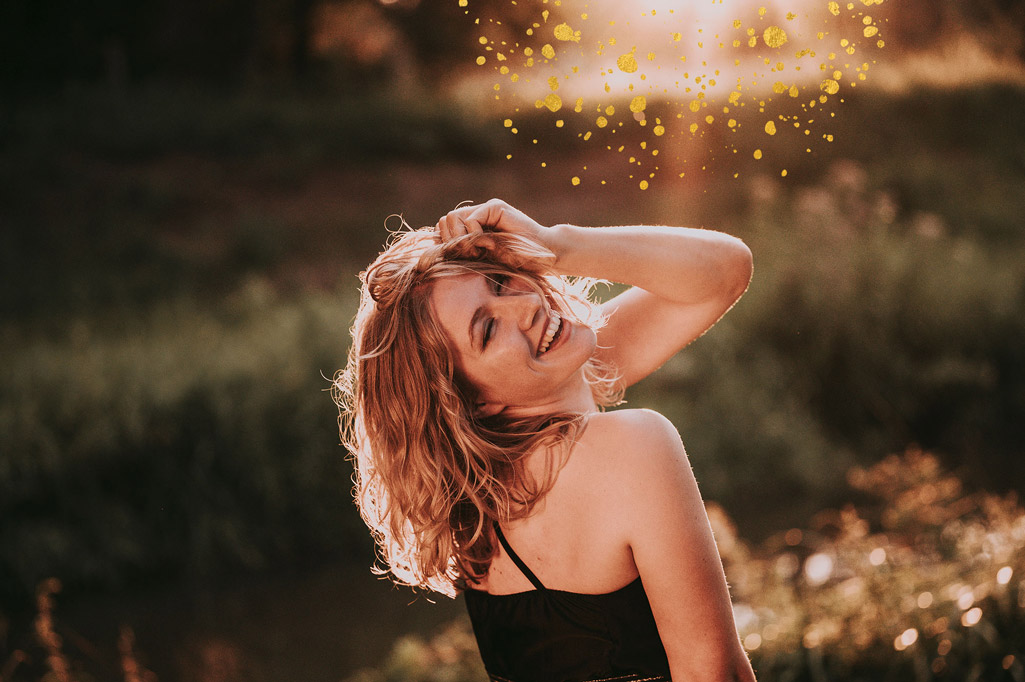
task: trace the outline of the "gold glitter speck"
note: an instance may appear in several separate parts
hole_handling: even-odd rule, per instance
[[[608,120],[603,116],[599,116],[596,120],[597,127],[602,128],[606,127],[608,124]]]
[[[554,58],[555,54],[554,48],[549,44],[546,43],[541,49],[541,53],[545,58],[550,59]]]
[[[571,180],[572,185],[577,186],[581,183],[580,178],[577,176],[573,176]]]
[[[753,154],[754,159],[759,160],[762,158],[762,152],[760,149],[756,149]]]
[[[763,39],[768,46],[772,48],[778,48],[785,44],[788,40],[786,32],[778,26],[773,26],[766,28],[763,34]]]
[[[561,109],[562,105],[562,99],[554,92],[547,95],[544,100],[544,106],[548,108],[550,111],[555,112]]]
[[[555,38],[561,41],[565,41],[580,42],[580,31],[575,31],[565,22],[558,25],[554,29],[554,34]]]
[[[839,84],[836,80],[830,79],[825,79],[821,84],[821,89],[830,95],[835,94],[839,91]]]
[[[838,16],[840,10],[839,5],[836,1],[832,1],[828,3],[828,9],[833,16]]]
[[[646,107],[646,98],[643,96],[635,96],[631,101],[629,108],[631,112],[635,113],[639,113],[644,111]]]
[[[765,132],[770,135],[776,135],[776,127],[774,121],[770,120],[765,125]]]
[[[620,56],[617,60],[617,67],[622,71],[626,73],[632,73],[638,71],[638,64],[632,52]]]
[[[653,129],[652,131],[655,136],[660,136],[664,134],[665,130],[664,126],[658,125],[656,125]]]

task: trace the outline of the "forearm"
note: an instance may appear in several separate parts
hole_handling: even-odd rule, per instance
[[[688,228],[649,226],[589,228],[569,225],[556,225],[551,230],[547,245],[556,255],[555,269],[559,274],[596,277],[639,287],[662,299],[683,304],[691,304],[720,299],[736,300],[746,288],[751,276],[751,252],[743,242],[734,237],[716,231]]]

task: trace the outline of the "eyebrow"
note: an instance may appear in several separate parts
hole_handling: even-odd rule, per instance
[[[471,345],[472,348],[477,349],[480,353],[483,349],[482,345],[478,346],[475,339],[474,329],[480,320],[484,315],[484,306],[478,306],[470,320],[468,331]]]

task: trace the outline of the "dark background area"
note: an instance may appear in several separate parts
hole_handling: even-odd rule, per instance
[[[837,107],[836,142],[809,155],[780,138],[764,144],[788,176],[746,157],[638,191],[633,182],[574,188],[564,168],[583,164],[616,177],[609,155],[548,131],[539,145],[505,134],[500,110],[468,107],[456,94],[469,83],[478,44],[473,16],[498,17],[509,33],[520,33],[536,19],[532,3],[452,2],[103,0],[94,4],[7,2],[0,9],[0,367],[0,679],[39,679],[44,657],[17,664],[15,654],[39,647],[37,586],[50,577],[62,581],[57,618],[66,615],[65,645],[93,677],[117,677],[117,624],[136,626],[139,646],[161,679],[205,679],[203,656],[234,662],[239,679],[335,679],[381,658],[399,634],[431,631],[459,612],[458,603],[432,607],[371,578],[372,544],[350,500],[351,469],[339,444],[328,380],[344,363],[359,271],[382,245],[387,215],[401,212],[412,225],[432,223],[459,201],[500,196],[545,223],[695,225],[739,234],[754,250],[757,273],[747,296],[716,328],[628,395],[629,405],[657,408],[679,426],[706,498],[721,504],[745,540],[770,547],[782,531],[806,525],[821,510],[868,498],[848,485],[847,471],[917,446],[931,452],[972,491],[1012,494],[1025,485],[1025,116],[1025,3],[889,0],[885,73]],[[294,653],[315,641],[334,652],[302,668]],[[523,127],[544,122],[522,114]]]

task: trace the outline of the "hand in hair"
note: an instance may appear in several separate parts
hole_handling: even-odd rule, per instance
[[[461,206],[442,217],[437,224],[439,240],[443,243],[467,234],[490,232],[502,232],[523,236],[551,250],[550,239],[551,228],[542,226],[522,212],[499,199],[492,199],[482,204]]]

